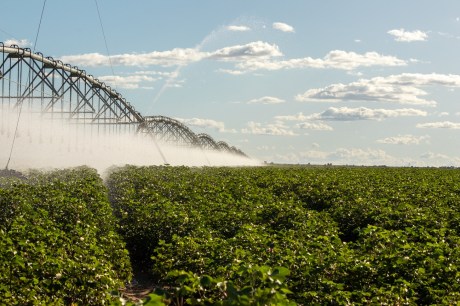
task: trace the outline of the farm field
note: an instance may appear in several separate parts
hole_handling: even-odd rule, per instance
[[[456,169],[416,168],[281,166],[231,168],[197,168],[160,166],[144,167],[126,166],[113,169],[104,182],[94,170],[85,167],[47,173],[31,172],[24,179],[0,178],[0,244],[0,295],[7,297],[10,304],[19,304],[32,298],[39,299],[37,304],[91,304],[118,303],[109,295],[131,279],[131,273],[147,275],[157,286],[149,305],[171,304],[252,305],[363,305],[376,304],[401,305],[456,304],[460,302],[460,171]]]

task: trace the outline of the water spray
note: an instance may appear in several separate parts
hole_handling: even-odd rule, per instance
[[[10,163],[14,147],[15,142],[17,135],[18,128],[22,110],[24,99],[20,99],[22,100],[18,101],[19,107],[18,116],[15,131],[14,133],[12,142],[9,155],[7,162],[5,166],[5,170],[8,170],[9,163]],[[37,43],[40,30],[44,12],[47,0],[44,0],[38,26],[34,43],[34,50],[35,50]],[[29,81],[31,77],[31,72],[29,69]]]

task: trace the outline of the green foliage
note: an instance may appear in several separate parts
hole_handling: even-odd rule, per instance
[[[119,298],[113,297],[116,299],[111,301],[110,306],[142,306],[140,305],[147,306],[165,306],[166,304],[164,303],[165,299],[163,296],[154,293],[150,293],[146,298],[138,302],[134,302],[120,298],[118,297]]]
[[[164,288],[176,288],[175,293],[166,292],[171,304],[198,303],[219,304],[232,303],[231,294],[235,293],[234,304],[255,303],[272,303],[263,299],[268,288],[262,267],[285,267],[291,272],[282,283],[292,302],[311,305],[389,304],[456,304],[460,302],[458,250],[460,227],[460,174],[457,170],[441,169],[317,167],[201,168],[173,167],[128,167],[116,169],[109,177],[108,184],[115,213],[120,223],[120,232],[125,239],[133,260],[148,268],[152,277]],[[278,287],[275,292],[287,293]],[[253,269],[255,274],[248,272],[243,269]],[[245,294],[249,285],[251,295]]]
[[[194,273],[181,270],[170,271],[165,279],[167,290],[159,291],[157,293],[162,294],[170,305],[296,305],[296,303],[290,301],[286,296],[292,292],[286,287],[285,282],[289,274],[289,270],[282,267],[277,267],[273,269],[267,266],[252,266],[241,263],[234,266],[235,274],[237,278],[233,280],[216,279],[208,275],[199,276]]]
[[[158,290],[136,305],[292,305],[296,303],[304,305],[428,305],[435,304],[454,305],[460,303],[460,171],[451,169],[325,167],[192,168],[184,167],[139,167],[127,166],[113,170],[106,183],[108,191],[95,171],[88,168],[29,174],[27,178],[0,178],[0,304],[112,304],[123,304],[108,294],[130,278],[130,266],[127,249],[135,271],[147,272],[157,283]]]
[[[31,172],[28,180],[6,184],[0,190],[0,296],[6,305],[27,304],[53,305],[70,304],[95,305],[102,304],[110,299],[110,289],[116,289],[130,279],[130,265],[127,252],[122,241],[115,230],[115,220],[112,214],[104,186],[96,171],[84,167],[72,170],[55,171],[48,173]]]

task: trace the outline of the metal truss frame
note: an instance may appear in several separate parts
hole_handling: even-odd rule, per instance
[[[70,122],[84,125],[89,124],[103,127],[103,131],[117,133],[124,131],[150,134],[155,140],[179,144],[180,146],[197,147],[204,149],[224,151],[241,155],[245,154],[224,142],[217,142],[210,136],[206,134],[196,134],[189,128],[177,120],[163,116],[143,116],[118,92],[99,80],[74,66],[63,63],[50,57],[45,57],[40,53],[33,53],[29,48],[21,48],[16,45],[6,46],[0,41],[0,109],[25,108],[30,111],[39,113],[42,117],[54,119],[64,119]]]

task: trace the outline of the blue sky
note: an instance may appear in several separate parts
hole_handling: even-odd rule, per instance
[[[2,17],[0,21],[0,41],[18,44],[79,67],[115,88],[142,114],[168,116],[181,120],[197,133],[206,132],[218,140],[224,140],[257,159],[272,162],[290,163],[440,166],[460,166],[460,62],[458,58],[460,43],[460,1],[266,1],[146,1],[97,0],[108,47],[107,51],[94,0],[69,1],[47,0],[36,47],[34,43],[43,2],[4,0],[2,4]]]

